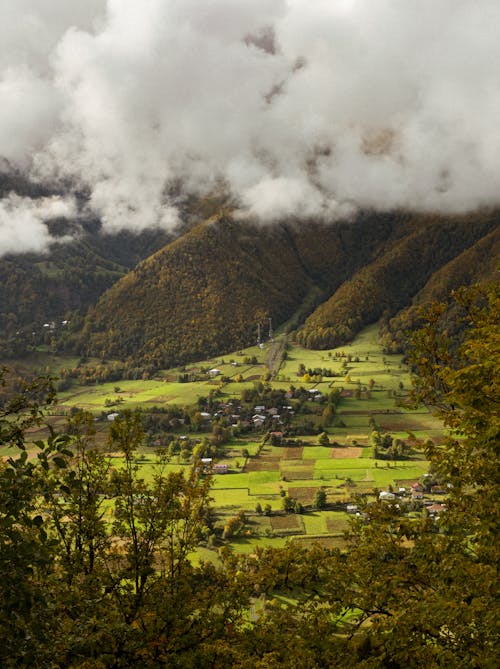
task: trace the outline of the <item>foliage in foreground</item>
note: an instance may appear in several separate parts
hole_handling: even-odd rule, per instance
[[[438,521],[401,517],[397,506],[381,503],[369,506],[351,528],[346,552],[314,546],[308,549],[293,543],[282,549],[264,549],[243,557],[222,551],[220,566],[193,565],[188,558],[209,519],[209,482],[195,474],[158,476],[150,486],[139,479],[132,455],[141,435],[137,421],[130,414],[114,424],[110,434],[111,445],[123,455],[125,465],[115,470],[93,447],[91,421],[77,415],[69,437],[54,435],[39,447],[38,458],[28,459],[24,450],[25,429],[42,419],[41,406],[54,398],[49,383],[38,380],[14,404],[4,406],[0,424],[1,442],[11,443],[20,451],[0,468],[0,602],[1,664],[7,667],[216,667],[256,668],[385,667],[457,667],[487,669],[499,666],[497,624],[499,614],[497,581],[498,551],[496,546],[499,438],[498,391],[500,342],[498,291],[474,292],[456,298],[470,327],[459,349],[452,354],[441,309],[436,308],[417,338],[412,363],[419,373],[415,397],[434,406],[453,432],[442,446],[428,447],[434,473],[451,486],[446,510]],[[105,517],[114,507],[113,523]]]

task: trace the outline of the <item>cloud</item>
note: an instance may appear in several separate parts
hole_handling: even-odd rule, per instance
[[[245,214],[269,221],[290,217],[337,218],[360,208],[461,212],[499,203],[500,95],[500,41],[497,36],[500,10],[497,0],[417,0],[237,0],[97,0],[74,4],[59,0],[5,0],[0,11],[2,47],[0,57],[0,154],[38,179],[61,179],[89,189],[89,207],[102,218],[106,230],[177,225],[178,213],[171,185],[180,183],[187,192],[202,194],[224,182]]]
[[[44,252],[54,240],[45,222],[59,218],[72,218],[76,216],[77,210],[75,202],[72,198],[48,197],[33,199],[12,194],[0,200],[0,247],[2,254],[29,252]],[[65,241],[63,237],[59,237],[57,241]]]

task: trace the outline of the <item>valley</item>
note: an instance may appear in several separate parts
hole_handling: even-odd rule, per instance
[[[214,474],[211,495],[216,521],[198,553],[206,559],[216,559],[218,546],[229,544],[237,551],[250,552],[263,545],[279,546],[291,538],[306,544],[319,541],[327,546],[342,546],[349,517],[378,496],[381,491],[398,491],[398,498],[417,516],[426,513],[424,504],[439,503],[443,496],[429,494],[413,499],[411,485],[424,480],[428,467],[421,446],[428,438],[439,444],[444,434],[443,425],[424,408],[413,410],[402,407],[410,386],[409,371],[401,355],[386,355],[379,341],[377,324],[364,329],[351,344],[325,351],[308,351],[293,341],[292,335],[281,333],[273,340],[223,356],[155,373],[151,378],[92,382],[92,374],[101,367],[113,367],[113,361],[90,360],[79,364],[77,360],[41,352],[36,359],[38,371],[62,377],[72,369],[74,378],[67,378],[57,402],[46,417],[56,432],[65,432],[67,419],[79,409],[93,414],[97,446],[109,455],[111,465],[123,464],[119,455],[109,451],[107,436],[111,422],[125,410],[139,411],[146,436],[134,456],[141,477],[151,484],[156,474],[183,470],[201,464]],[[375,434],[386,435],[400,448],[373,456]],[[43,426],[28,433],[29,441],[47,437]]]
[[[0,669],[495,669],[499,667],[500,353],[500,204],[498,178],[500,91],[500,2],[324,2],[257,0],[91,0],[84,2],[5,0],[1,3],[0,118]]]

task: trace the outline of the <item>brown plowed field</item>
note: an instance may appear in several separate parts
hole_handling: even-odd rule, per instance
[[[273,530],[301,530],[302,528],[299,519],[296,515],[285,515],[283,516],[275,516],[271,517],[271,526]]]
[[[343,532],[348,528],[348,520],[343,518],[331,518],[333,519],[327,518],[326,523],[327,531],[330,533],[335,534]]]
[[[316,493],[318,489],[317,487],[289,487],[288,492],[289,497],[296,499],[302,503],[308,504],[313,502]]]
[[[304,447],[288,447],[284,449],[284,459],[287,460],[292,460],[296,459],[298,460],[302,459]]]
[[[330,452],[330,458],[357,458],[361,457],[363,448],[359,447],[349,446],[351,447],[332,448]]]
[[[280,465],[280,456],[259,456],[255,458],[249,458],[246,465],[246,471],[250,472],[253,471],[279,471]]]

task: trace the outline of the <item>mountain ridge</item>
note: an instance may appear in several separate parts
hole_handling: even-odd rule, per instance
[[[324,225],[312,222],[264,227],[235,221],[226,214],[201,223],[145,260],[106,291],[89,311],[82,336],[82,350],[89,355],[116,357],[128,362],[157,368],[168,367],[237,349],[255,341],[257,324],[271,318],[275,327],[291,318],[314,288],[321,295],[320,302],[297,333],[297,341],[312,348],[332,347],[348,340],[363,326],[406,307],[437,270],[498,227],[498,213],[490,212],[473,217],[422,216],[404,213],[384,215],[365,213],[353,221]]]

